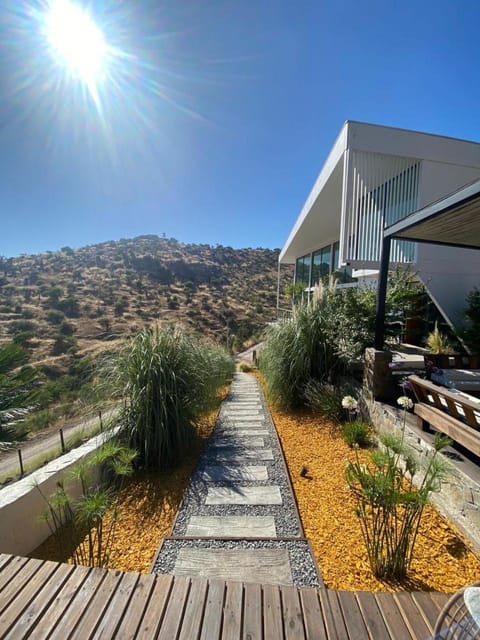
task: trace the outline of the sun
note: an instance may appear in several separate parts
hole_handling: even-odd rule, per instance
[[[103,33],[86,10],[69,0],[51,0],[44,16],[44,31],[51,53],[55,60],[64,67],[66,72],[72,76],[77,78],[86,85],[95,100],[97,92],[97,85],[101,81],[106,62],[108,51],[108,47]]]

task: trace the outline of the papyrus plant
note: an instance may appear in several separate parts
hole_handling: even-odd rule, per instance
[[[56,540],[57,546],[63,559],[71,558],[74,564],[106,568],[108,566],[119,514],[118,502],[124,479],[133,472],[133,461],[136,455],[134,451],[125,447],[110,439],[93,454],[76,465],[71,472],[71,479],[79,482],[81,490],[79,498],[71,498],[64,482],[59,480],[55,494],[46,497],[37,486],[47,504],[47,510],[43,517]],[[100,479],[93,482],[94,468],[100,466]],[[68,530],[64,527],[68,522]]]
[[[436,434],[432,449],[422,466],[404,443],[404,426],[400,437],[384,434],[380,439],[383,446],[371,452],[369,464],[362,464],[356,449],[354,461],[347,462],[346,479],[355,499],[357,512],[366,548],[369,562],[375,576],[382,580],[402,580],[406,576],[414,554],[414,550],[423,511],[431,493],[439,490],[448,470],[446,463],[437,454],[450,443],[449,439],[440,434]],[[408,407],[404,403],[404,413]]]

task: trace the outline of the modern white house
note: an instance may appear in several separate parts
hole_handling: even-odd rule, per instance
[[[279,264],[295,264],[295,280],[308,288],[314,286],[322,276],[335,271],[341,281],[369,281],[375,285],[379,269],[383,230],[415,211],[442,198],[466,184],[480,177],[480,144],[476,142],[347,120],[336,140],[279,256]],[[394,239],[390,251],[390,267],[407,266],[414,271],[447,321],[455,325],[460,321],[467,293],[475,286],[480,285],[480,252],[472,249],[426,244]]]

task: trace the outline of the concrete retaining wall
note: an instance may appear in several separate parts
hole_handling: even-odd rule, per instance
[[[51,533],[47,523],[40,518],[47,511],[47,505],[39,490],[48,497],[56,491],[58,481],[63,480],[68,490],[69,495],[75,498],[80,495],[80,484],[71,478],[69,473],[74,465],[96,450],[104,442],[118,432],[117,428],[109,432],[98,435],[79,447],[60,457],[22,479],[0,490],[0,552],[23,556],[29,554],[47,538]],[[92,471],[92,483],[98,480],[100,469]]]

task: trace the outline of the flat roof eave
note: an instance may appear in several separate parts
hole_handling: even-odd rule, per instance
[[[331,150],[299,215],[279,255],[279,262],[282,264],[292,264],[298,256],[290,251],[295,238],[306,221],[311,214],[315,204],[328,181],[340,163],[343,165],[343,158],[347,143],[347,133],[349,122],[347,121],[343,126]]]

